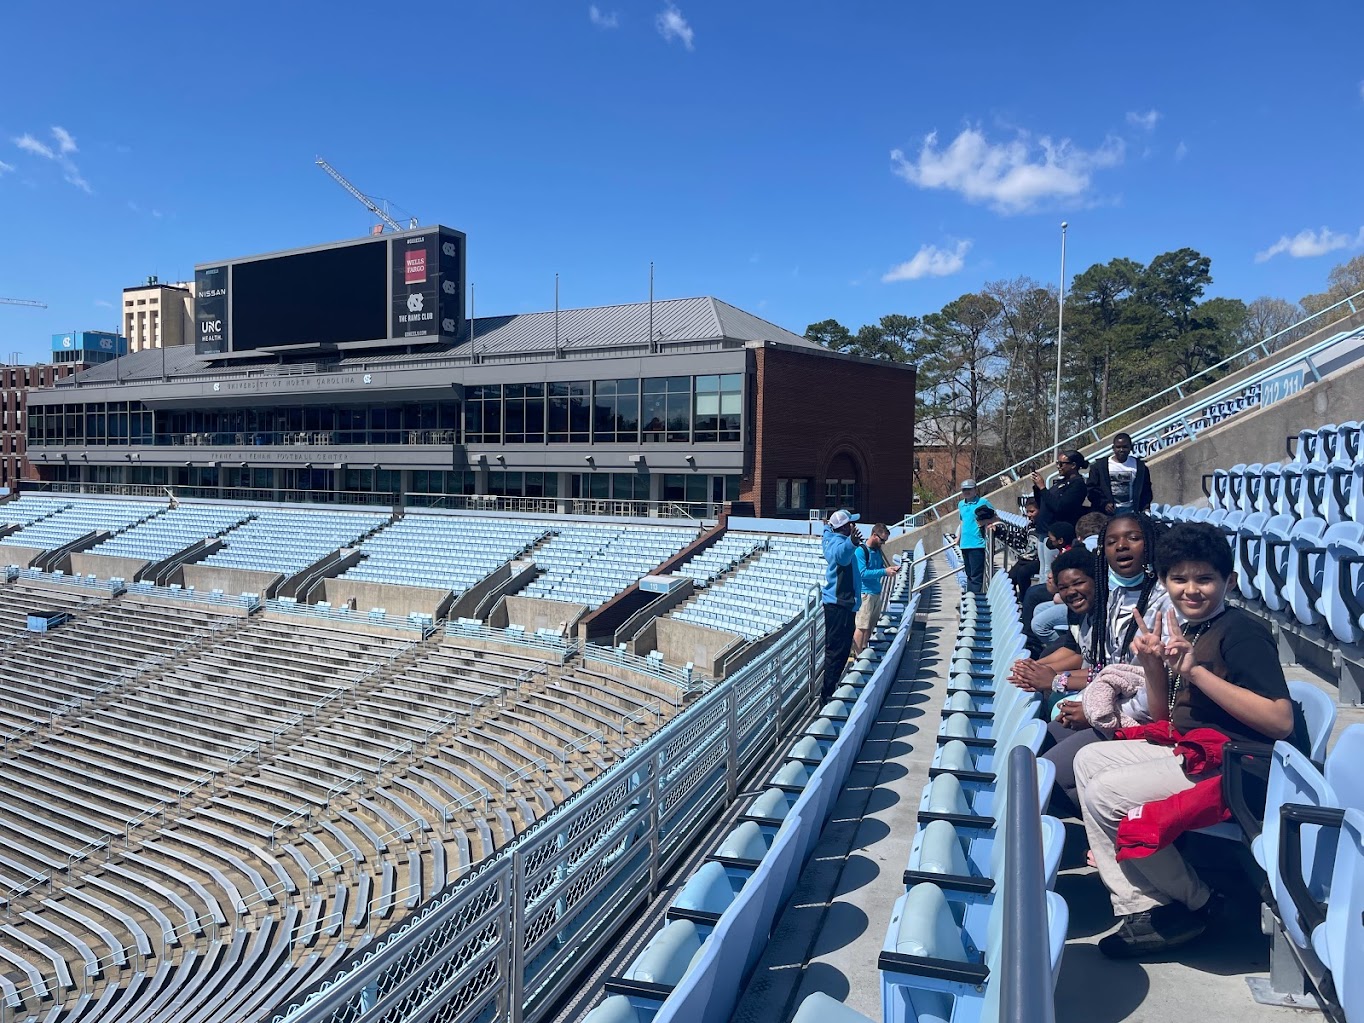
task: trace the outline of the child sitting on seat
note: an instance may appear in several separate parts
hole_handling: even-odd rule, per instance
[[[1173,607],[1162,617],[1136,617],[1138,632],[1131,645],[1145,674],[1149,714],[1182,736],[1201,728],[1231,739],[1270,743],[1292,737],[1294,744],[1305,748],[1305,730],[1291,700],[1270,630],[1242,609],[1227,607],[1224,596],[1234,579],[1233,556],[1220,530],[1205,523],[1183,523],[1172,528],[1157,544],[1157,566]],[[1120,927],[1099,942],[1100,952],[1113,958],[1130,958],[1163,951],[1194,939],[1205,930],[1210,891],[1172,845],[1140,858],[1117,859],[1118,827],[1129,814],[1194,787],[1177,747],[1139,739],[1120,739],[1086,746],[1074,756],[1075,777],[1093,860],[1109,893]]]

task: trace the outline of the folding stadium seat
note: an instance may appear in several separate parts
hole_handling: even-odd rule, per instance
[[[1243,511],[1250,512],[1266,510],[1261,506],[1261,493],[1263,465],[1259,462],[1240,465],[1241,484],[1239,494],[1239,505]],[[1231,471],[1236,472],[1237,466]]]
[[[1258,598],[1271,611],[1284,611],[1287,606],[1287,580],[1290,538],[1295,522],[1291,515],[1281,514],[1269,518],[1264,524],[1263,530],[1262,553],[1258,567],[1259,574],[1255,585]]]
[[[1290,533],[1284,595],[1290,609],[1298,622],[1307,626],[1319,624],[1323,620],[1320,605],[1324,582],[1325,547],[1322,538],[1327,528],[1326,520],[1319,518],[1305,518],[1296,523]]]
[[[1325,549],[1325,558],[1319,607],[1327,626],[1336,639],[1345,644],[1358,644],[1364,640],[1364,525],[1353,522],[1337,522],[1328,528],[1322,538]]]
[[[994,826],[998,811],[1007,795],[1011,777],[1008,767],[1008,753],[1018,747],[1025,747],[1037,752],[1046,734],[1045,721],[1031,721],[1019,728],[1004,746],[995,750],[993,777],[987,781],[968,778],[964,780],[946,771],[938,773],[922,790],[918,810],[920,825],[934,819],[945,819],[961,827],[989,828]],[[1050,761],[1038,760],[1036,777],[1041,805],[1047,804],[1056,771]]]
[[[1283,464],[1275,462],[1263,465],[1261,473],[1260,502],[1258,509],[1271,515],[1280,514],[1291,514],[1296,517],[1301,496],[1303,467],[1292,463]]]

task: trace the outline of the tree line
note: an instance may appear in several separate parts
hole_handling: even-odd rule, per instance
[[[1290,329],[1301,320],[1364,288],[1364,254],[1331,270],[1326,292],[1306,296],[1298,303],[1264,295],[1251,301],[1203,297],[1212,280],[1210,259],[1191,248],[1180,248],[1143,263],[1124,257],[1093,265],[1074,277],[1065,302],[1060,402],[1062,438],[1125,410],[1166,387],[1211,367],[1200,387],[1263,355],[1256,351],[1221,365],[1227,359],[1265,339],[1271,351],[1299,339],[1316,327]],[[949,464],[977,477],[1001,470],[1046,448],[1052,441],[1058,311],[1057,289],[1024,276],[988,283],[923,316],[890,314],[853,331],[832,318],[808,325],[804,336],[826,347],[856,356],[917,364],[916,422],[919,442],[943,448]],[[1119,418],[1104,432],[1111,432],[1155,409],[1145,405]]]

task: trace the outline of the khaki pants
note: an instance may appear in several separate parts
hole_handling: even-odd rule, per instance
[[[1074,760],[1075,780],[1090,846],[1099,875],[1110,892],[1114,912],[1121,917],[1180,901],[1191,909],[1200,909],[1206,903],[1210,891],[1172,845],[1150,856],[1118,862],[1114,854],[1118,825],[1132,809],[1193,787],[1173,749],[1140,741],[1117,740],[1095,743],[1078,750]]]

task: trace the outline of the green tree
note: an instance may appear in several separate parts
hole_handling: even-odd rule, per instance
[[[843,351],[852,339],[852,335],[848,328],[835,319],[830,318],[807,326],[804,337],[809,340],[836,351]]]
[[[1306,334],[1302,329],[1291,330],[1306,314],[1302,307],[1279,298],[1260,296],[1248,304],[1244,332],[1245,344],[1253,344],[1260,341],[1267,341],[1267,347],[1273,352],[1300,339]]]
[[[997,298],[981,293],[967,293],[923,319],[924,334],[919,346],[918,383],[921,411],[919,420],[925,437],[932,443],[944,445],[954,475],[962,452],[969,454],[969,473],[974,476],[981,472],[982,426],[997,397],[1003,373],[995,330],[1002,310]]]
[[[1063,434],[1069,435],[1076,421],[1102,419],[1111,414],[1115,374],[1137,346],[1137,320],[1133,308],[1135,294],[1144,269],[1140,263],[1120,257],[1105,264],[1095,264],[1074,278],[1066,303],[1066,322],[1063,357],[1071,373],[1062,404]]]
[[[999,315],[996,322],[997,352],[1006,367],[993,432],[999,443],[998,460],[1002,466],[1012,465],[1041,449],[1050,439],[1058,302],[1056,289],[1045,287],[1028,277],[988,282],[983,292],[999,303]]]
[[[1364,290],[1364,253],[1333,268],[1328,275],[1328,288],[1326,292],[1305,296],[1300,303],[1307,313],[1316,313]],[[1325,326],[1331,318],[1340,317],[1323,318],[1316,326]]]

